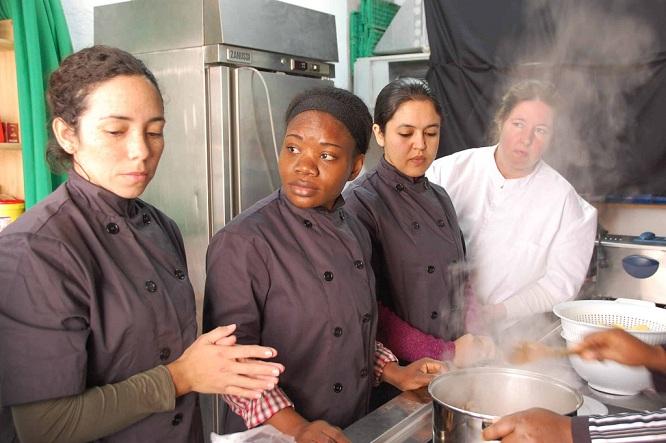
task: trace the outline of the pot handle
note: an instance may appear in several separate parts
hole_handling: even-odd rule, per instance
[[[493,422],[495,421],[490,420],[482,420],[482,430],[485,429],[495,423]]]
[[[493,423],[493,421],[487,420],[482,420],[481,426],[482,430],[483,430],[492,425]],[[500,441],[498,440],[489,440],[491,441],[486,441],[486,443],[500,443]]]

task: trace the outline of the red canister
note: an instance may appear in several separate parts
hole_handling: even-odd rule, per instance
[[[17,123],[6,123],[6,134],[5,132],[6,141],[10,143],[18,143],[19,141],[19,127]]]

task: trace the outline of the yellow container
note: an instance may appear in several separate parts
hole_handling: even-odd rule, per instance
[[[25,210],[25,201],[16,199],[14,200],[0,200],[0,217],[9,217],[13,221],[17,219]]]

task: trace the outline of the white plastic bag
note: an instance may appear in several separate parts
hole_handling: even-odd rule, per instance
[[[282,433],[272,426],[270,425],[264,425],[246,431],[232,434],[222,435],[211,433],[211,443],[286,443],[295,443],[295,439],[288,435]]]

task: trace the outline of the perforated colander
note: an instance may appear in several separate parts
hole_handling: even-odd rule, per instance
[[[561,318],[562,328],[562,337],[571,342],[575,343],[581,341],[583,337],[593,332],[614,327],[621,327],[648,344],[655,345],[666,343],[666,309],[659,308],[653,303],[641,300],[625,299],[621,298],[613,301],[605,300],[579,300],[560,303],[554,307],[553,312]],[[647,331],[637,330],[647,328]]]

